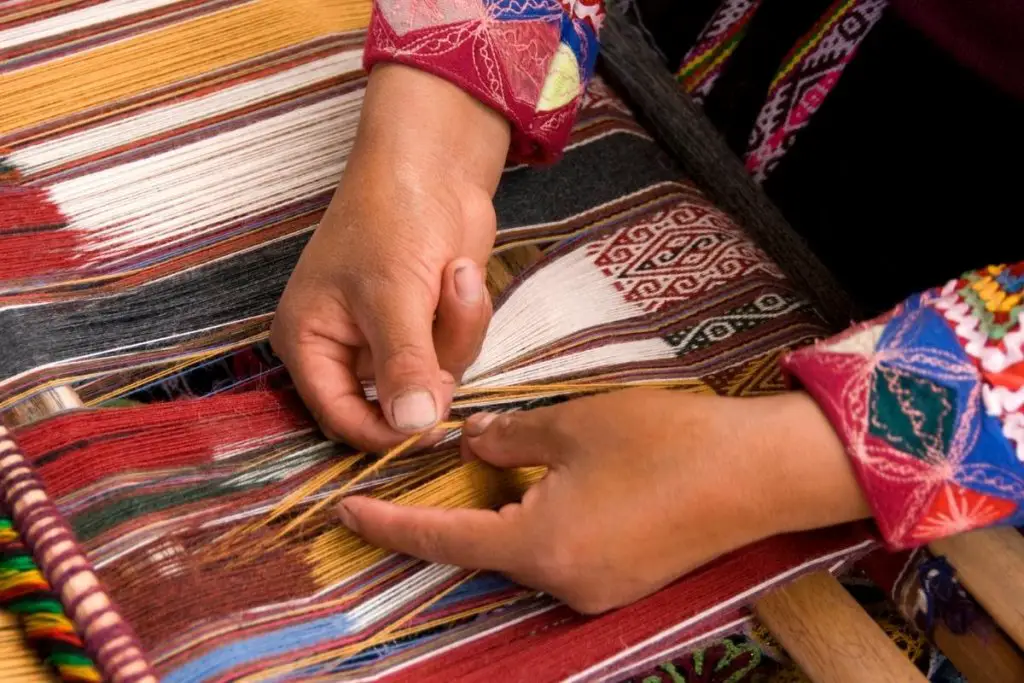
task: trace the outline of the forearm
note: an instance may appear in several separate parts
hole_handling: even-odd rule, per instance
[[[491,194],[495,191],[506,159],[510,136],[510,125],[503,116],[452,84],[427,72],[398,64],[380,64],[370,75],[355,145],[349,163],[360,164],[380,163],[388,166],[381,171],[399,175],[424,168],[439,169],[450,176],[445,179],[454,185],[470,182],[485,189]]]

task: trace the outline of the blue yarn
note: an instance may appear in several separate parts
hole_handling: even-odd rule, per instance
[[[245,664],[288,653],[298,649],[314,646],[325,641],[341,638],[351,633],[354,624],[347,614],[338,614],[295,625],[221,646],[185,664],[166,675],[163,680],[167,683],[195,683],[216,677]]]

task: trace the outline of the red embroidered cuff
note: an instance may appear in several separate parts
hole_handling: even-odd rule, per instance
[[[599,24],[600,15],[570,19],[558,2],[490,4],[475,0],[443,0],[421,6],[404,0],[382,0],[374,5],[364,56],[364,65],[367,72],[378,62],[396,62],[424,70],[453,83],[505,116],[513,126],[509,160],[527,163],[550,163],[559,159],[568,141],[585,84],[592,73],[597,51],[595,24]]]
[[[1024,389],[1024,263],[1008,267],[1001,266],[967,274],[940,288],[910,297],[891,312],[811,347],[795,351],[782,361],[789,380],[800,383],[819,404],[843,442],[886,544],[893,550],[914,547],[939,538],[987,526],[1024,524]]]

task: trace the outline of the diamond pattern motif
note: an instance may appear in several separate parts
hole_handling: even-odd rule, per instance
[[[814,396],[843,441],[884,538],[893,550],[915,546],[937,538],[994,524],[1024,523],[1024,456],[1021,447],[1024,401],[1019,360],[1024,350],[1024,334],[1018,326],[1000,330],[979,320],[978,306],[1009,316],[1018,301],[1013,298],[1017,281],[998,268],[968,274],[940,288],[915,295],[889,313],[823,343],[797,351],[783,360],[784,370]]]

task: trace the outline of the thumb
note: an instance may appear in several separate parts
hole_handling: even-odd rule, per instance
[[[440,368],[433,343],[432,330],[433,316],[437,301],[437,291],[429,292],[419,278],[411,277],[409,281],[416,282],[417,286],[402,286],[401,282],[391,278],[382,296],[367,300],[361,311],[361,327],[370,346],[379,401],[385,416],[393,428],[404,433],[414,433],[434,427],[447,408],[447,392],[443,391]]]
[[[450,262],[443,273],[437,316],[434,326],[434,340],[440,366],[459,379],[475,359],[482,345],[492,311],[490,299],[485,285],[484,274],[475,262],[466,257]]]

